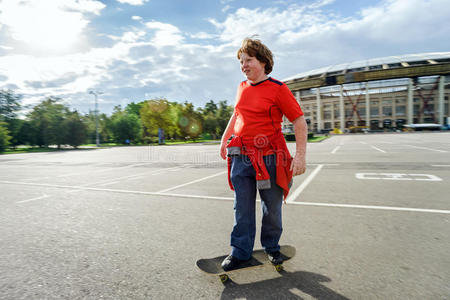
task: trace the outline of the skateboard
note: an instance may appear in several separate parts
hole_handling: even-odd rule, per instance
[[[254,251],[252,256],[250,260],[239,265],[239,267],[235,269],[228,271],[224,271],[221,266],[222,261],[229,255],[225,255],[213,258],[205,259],[199,259],[196,263],[197,267],[204,272],[208,274],[214,275],[218,275],[222,283],[226,283],[230,279],[229,276],[231,273],[250,268],[261,266],[265,264],[271,264],[267,257],[266,253],[261,249]],[[293,246],[283,245],[280,249],[281,255],[283,262],[288,260],[295,256],[296,250]],[[284,269],[282,263],[280,264],[274,265],[276,271],[280,272]]]

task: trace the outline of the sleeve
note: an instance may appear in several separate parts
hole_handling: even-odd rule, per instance
[[[237,89],[235,98],[235,102],[234,106],[236,107],[240,101],[242,92],[246,83],[245,81],[242,81],[239,85]]]
[[[279,89],[278,95],[276,100],[278,106],[283,114],[288,118],[290,122],[292,122],[296,119],[304,114],[297,101],[290,90],[287,86],[286,84],[282,84]]]
[[[238,105],[241,99],[241,96],[243,88],[245,84],[245,81],[241,82],[237,89],[235,99],[234,109],[234,113],[237,117],[238,113]]]

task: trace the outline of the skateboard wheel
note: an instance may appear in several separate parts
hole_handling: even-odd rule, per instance
[[[276,271],[281,272],[283,269],[283,265],[280,264],[275,266]]]
[[[223,275],[219,275],[221,282],[224,283],[228,281],[229,279],[228,275],[224,274]]]

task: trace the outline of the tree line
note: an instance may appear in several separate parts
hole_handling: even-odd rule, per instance
[[[212,99],[202,107],[196,109],[193,104],[187,101],[183,103],[172,102],[162,98],[129,103],[126,107],[115,106],[111,115],[103,113],[98,114],[98,127],[100,143],[137,144],[150,144],[158,142],[158,132],[159,128],[163,129],[166,140],[193,140],[201,138],[210,139],[216,139],[221,136],[233,111],[232,107],[228,105],[226,100],[215,103]],[[0,153],[9,148],[15,148],[20,145],[36,146],[44,148],[55,144],[58,148],[67,145],[77,148],[79,145],[96,143],[96,115],[94,110],[86,114],[82,114],[63,103],[63,99],[55,97],[48,97],[40,103],[31,108],[27,114],[19,118],[19,112],[25,108],[21,103],[23,97],[10,90],[0,90]]]

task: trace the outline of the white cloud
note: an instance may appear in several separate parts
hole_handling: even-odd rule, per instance
[[[321,0],[317,1],[307,5],[308,8],[311,9],[315,9],[320,8],[327,5],[334,3],[337,0]]]
[[[117,0],[119,3],[133,5],[138,6],[142,5],[147,2],[149,1],[147,0]]]
[[[219,36],[215,34],[212,34],[204,32],[199,32],[197,33],[188,35],[192,38],[195,39],[211,39],[216,38]]]
[[[232,8],[230,5],[226,5],[222,8],[222,12],[225,13]]]
[[[209,21],[218,28],[221,33],[220,38],[222,41],[231,42],[237,46],[243,38],[254,35],[264,36],[266,38],[271,38],[281,32],[289,30],[293,30],[312,22],[317,23],[320,17],[312,14],[304,13],[305,7],[292,6],[289,9],[281,10],[277,8],[257,9],[240,8],[228,16],[225,21],[221,23],[213,19]]]
[[[87,52],[64,55],[53,57],[34,57],[30,55],[12,55],[0,57],[0,65],[8,72],[5,74],[8,78],[6,84],[15,84],[22,94],[27,95],[28,101],[33,101],[42,100],[32,96],[41,94],[52,95],[70,95],[84,93],[89,89],[104,82],[113,79],[115,75],[111,74],[113,66],[119,62],[124,62],[125,64],[133,64],[137,61],[129,57],[130,48],[144,43],[138,42],[146,33],[138,30],[137,32],[126,32],[114,46],[110,48],[94,48]],[[123,77],[114,84],[121,86]],[[67,80],[60,80],[63,78],[67,78]],[[132,80],[132,77],[126,80]]]
[[[445,40],[450,34],[450,7],[447,0],[395,0],[383,1],[377,5],[365,9],[355,16],[345,18],[323,12],[320,8],[332,2],[324,0],[305,5],[292,5],[283,9],[278,8],[254,9],[241,8],[231,14],[222,22],[213,19],[209,21],[217,28],[222,42],[238,46],[243,38],[255,34],[272,49],[275,55],[275,65],[274,72],[282,76],[289,76],[312,68],[357,60],[390,55],[420,52],[444,51]],[[440,45],[440,49],[435,49],[436,45]]]
[[[445,0],[422,1],[418,0],[390,0],[384,2],[382,5],[365,9],[361,12],[362,18],[348,22],[347,24],[343,24],[343,28],[349,31],[366,31],[371,39],[389,41],[394,43],[407,42],[413,40],[420,42],[421,39],[427,38],[436,34],[441,34],[443,30],[449,32],[449,23],[448,19],[450,12],[449,2]]]
[[[180,31],[177,27],[167,23],[163,23],[154,21],[145,23],[146,27],[154,32],[154,36],[152,40],[156,47],[176,45],[180,43],[184,39]]]
[[[120,39],[124,42],[127,43],[132,43],[140,41],[144,36],[145,38],[146,32],[144,31],[128,31],[130,32],[125,32]]]
[[[56,2],[49,0],[34,1],[28,0],[19,1],[11,0],[5,0],[0,3],[0,22],[5,25],[10,35],[15,41],[22,42],[35,49],[56,51],[70,48],[76,43],[80,35],[89,22],[84,16],[85,13],[99,14],[100,10],[106,7],[100,1],[84,0],[77,1],[73,0],[61,0]]]
[[[142,17],[138,16],[132,16],[132,20],[138,21],[142,20]]]
[[[94,0],[58,0],[58,5],[69,10],[73,10],[85,13],[91,13],[97,15],[99,15],[102,9],[103,9],[107,6],[102,3],[102,2]],[[54,5],[55,3],[56,2],[50,0],[50,2]],[[41,0],[39,1],[42,2]]]
[[[17,85],[19,91],[32,101],[41,100],[42,95],[60,95],[75,103],[93,100],[86,92],[94,88],[104,91],[102,110],[110,112],[113,106],[124,101],[139,101],[153,97],[166,97],[172,101],[190,100],[198,105],[212,99],[233,101],[236,86],[243,78],[234,54],[243,37],[257,34],[271,48],[275,56],[274,77],[280,79],[314,68],[369,58],[415,52],[448,51],[447,39],[450,34],[450,9],[445,0],[390,0],[362,10],[359,14],[346,18],[328,14],[321,9],[331,1],[322,0],[305,5],[292,5],[281,8],[250,9],[242,8],[232,12],[223,21],[209,20],[215,26],[216,32],[187,33],[172,24],[155,21],[147,22],[135,22],[118,36],[108,35],[114,44],[110,47],[88,49],[82,53],[75,53],[53,57],[36,57],[29,55],[7,55],[0,57],[0,76],[6,77],[0,88],[9,85]],[[80,6],[78,13],[86,13]],[[136,15],[134,20],[141,21]]]

